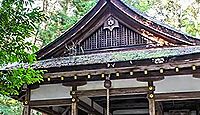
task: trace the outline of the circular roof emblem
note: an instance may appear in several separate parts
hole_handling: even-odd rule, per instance
[[[111,26],[115,24],[115,22],[111,17],[107,22],[108,26]]]

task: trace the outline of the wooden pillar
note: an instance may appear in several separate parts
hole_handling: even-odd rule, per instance
[[[149,91],[148,95],[149,107],[149,115],[156,115],[156,111],[155,100],[155,94],[154,96],[155,87],[153,86],[153,82],[151,81],[149,82],[148,83]]]
[[[78,102],[77,104],[78,99],[76,94],[75,93],[76,89],[77,91],[77,86],[72,86],[72,93],[71,91],[72,99],[71,111],[71,115],[78,115],[78,106],[77,108],[78,104],[77,106]]]
[[[72,102],[71,111],[71,115],[78,115],[77,102]]]
[[[25,88],[26,92],[23,104],[23,113],[21,114],[26,115],[30,115],[31,113],[31,109],[29,105],[30,99],[30,88],[29,90],[26,86],[26,90]]]
[[[70,87],[68,86],[72,87],[72,91],[70,93],[72,97],[72,98],[71,102],[72,100],[71,110],[68,112],[72,114],[70,115],[78,115],[78,101],[79,101],[78,97],[76,93],[77,89],[77,86],[81,86],[87,84],[87,82],[85,81],[75,81],[71,82],[66,82],[61,85],[65,86]],[[74,76],[75,79],[77,79],[77,76]]]
[[[155,112],[155,100],[153,99],[148,98],[150,99],[148,99],[149,103],[149,115],[156,115]]]
[[[106,110],[106,115],[110,115],[110,92],[111,84],[112,84],[110,79],[110,75],[109,74],[106,78],[106,80],[104,82],[104,86],[106,89],[106,105],[107,103]]]
[[[30,115],[30,107],[28,105],[24,105],[23,110],[23,115]]]

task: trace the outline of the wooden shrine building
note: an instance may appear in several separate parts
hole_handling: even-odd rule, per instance
[[[154,20],[146,15],[131,7],[119,0],[99,0],[96,6],[90,11],[75,25],[54,41],[39,51],[37,54],[38,61],[31,66],[36,69],[49,70],[44,75],[44,81],[39,84],[35,84],[27,87],[25,91],[22,91],[20,96],[25,105],[24,115],[30,115],[30,109],[34,109],[50,115],[150,115],[200,115],[200,40]]]

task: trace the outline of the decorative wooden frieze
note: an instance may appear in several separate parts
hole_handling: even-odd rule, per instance
[[[153,61],[152,62],[156,64],[161,64],[165,62],[166,60],[163,58],[156,58],[151,60]]]
[[[146,47],[155,46],[151,44],[157,44],[156,42],[151,40],[147,38],[135,31],[118,22],[115,18],[111,17],[110,16],[100,28],[99,28],[92,34],[87,38],[80,43],[80,46],[84,52],[84,53],[88,51],[100,50],[114,48],[128,47],[136,45],[138,46],[140,45]]]
[[[67,55],[74,56],[72,55],[77,55],[77,51],[78,47],[77,49],[77,44],[75,44],[72,40],[72,44],[70,45],[65,44],[65,48],[66,48],[64,53]]]

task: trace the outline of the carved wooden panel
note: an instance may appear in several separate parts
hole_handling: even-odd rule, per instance
[[[85,51],[97,50],[113,48],[122,47],[132,46],[137,45],[154,44],[156,43],[151,40],[150,40],[138,33],[130,29],[124,25],[120,23],[115,19],[111,17],[107,19],[107,20],[104,24],[90,36],[84,40],[80,43],[80,47]]]

